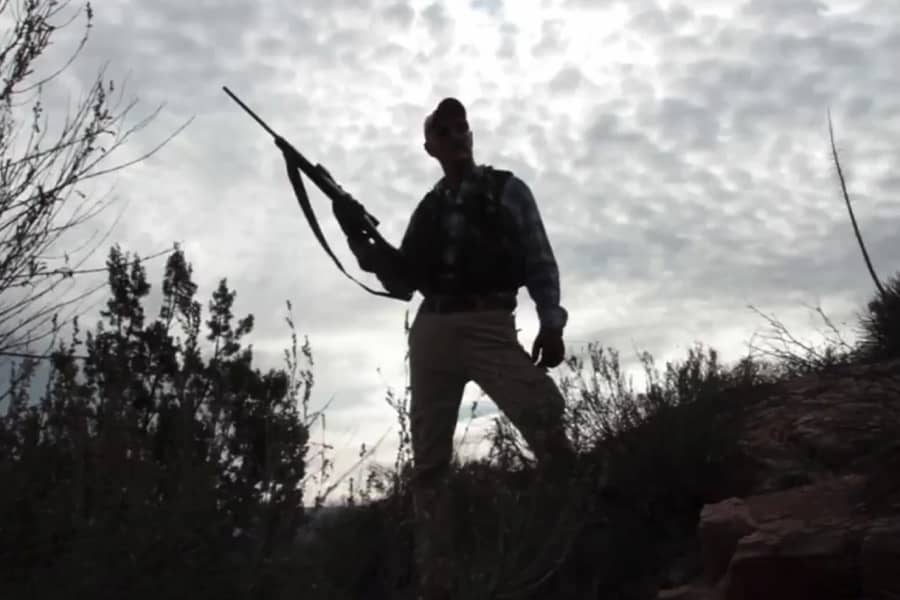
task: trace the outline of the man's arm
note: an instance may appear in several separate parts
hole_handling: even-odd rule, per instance
[[[418,238],[421,225],[421,204],[414,212],[411,218],[399,248],[395,248],[389,244],[379,248],[368,248],[355,245],[353,240],[349,240],[361,267],[368,271],[373,272],[388,292],[410,300],[415,292],[419,287],[418,277],[414,262],[416,255],[414,248],[414,240]]]
[[[406,300],[411,300],[416,288],[409,275],[410,269],[408,268],[407,257],[408,255],[404,253],[404,248],[402,244],[400,249],[390,248],[387,260],[385,266],[374,273],[387,291],[395,295],[403,297]]]
[[[538,208],[530,188],[518,177],[512,176],[504,188],[504,201],[509,203],[517,217],[525,257],[525,284],[531,297],[535,303],[541,330],[562,332],[568,321],[568,313],[560,304],[560,277],[557,263]]]

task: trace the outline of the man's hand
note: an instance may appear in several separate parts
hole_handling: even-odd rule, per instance
[[[354,201],[333,202],[333,213],[342,229],[349,238],[363,237],[362,242],[367,241],[360,229],[364,223],[363,218],[364,211],[359,204]]]
[[[374,244],[370,243],[369,239],[363,236],[348,236],[348,243],[351,250],[357,259],[360,268],[364,271],[372,273],[377,273],[382,267],[382,254],[381,249]]]
[[[554,368],[563,362],[565,353],[565,348],[561,330],[551,330],[542,328],[535,339],[533,344],[531,357],[538,367],[545,368]]]

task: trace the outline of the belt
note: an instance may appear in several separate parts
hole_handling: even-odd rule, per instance
[[[508,294],[497,293],[493,294],[470,294],[448,295],[432,295],[425,298],[421,306],[422,310],[427,313],[444,313],[469,312],[483,310],[507,310],[511,311],[516,308],[516,296]]]

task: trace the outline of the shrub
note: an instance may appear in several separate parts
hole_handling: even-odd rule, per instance
[[[896,273],[884,286],[884,293],[879,293],[867,303],[867,310],[860,318],[861,337],[860,342],[860,352],[865,359],[872,360],[883,360],[900,358],[900,273]]]
[[[274,370],[264,373],[252,367],[252,349],[242,347],[242,338],[252,330],[252,314],[234,323],[232,308],[235,295],[222,279],[209,305],[205,339],[190,268],[180,250],[169,256],[162,286],[162,304],[158,317],[148,323],[142,304],[150,289],[139,259],[130,260],[114,247],[107,261],[110,295],[100,323],[82,342],[77,323],[70,343],[61,343],[53,355],[45,391],[36,404],[27,392],[34,369],[26,365],[16,378],[6,414],[0,421],[0,557],[4,563],[0,597],[57,597],[59,589],[74,597],[183,597],[188,589],[193,597],[229,597],[256,589],[265,584],[268,562],[292,543],[303,516],[302,499],[307,433],[298,411],[292,373]],[[204,358],[203,341],[211,347],[211,356]]]

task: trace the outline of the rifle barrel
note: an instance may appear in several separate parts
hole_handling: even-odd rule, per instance
[[[306,174],[332,202],[337,202],[345,196],[354,202],[358,203],[338,186],[328,171],[320,165],[313,166],[301,153],[288,144],[293,152],[294,158],[299,164],[300,170]],[[270,134],[274,138],[280,137],[257,115],[233,93],[229,90],[227,86],[223,86],[223,90]],[[370,215],[359,205],[365,219],[373,229],[380,224],[377,219]]]
[[[227,86],[223,86],[223,90],[237,103],[253,118],[273,137],[277,138],[278,136],[270,127],[233,93],[229,90]]]

